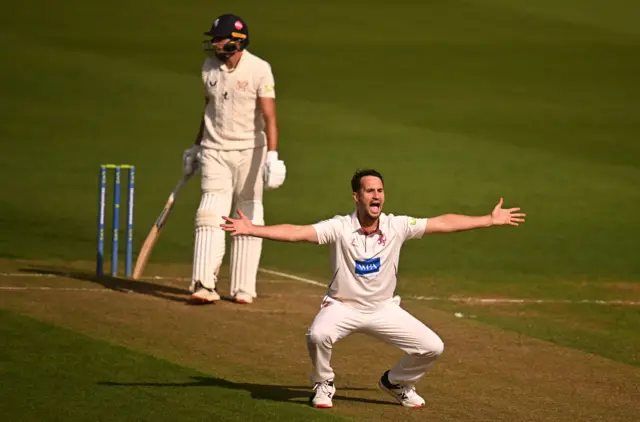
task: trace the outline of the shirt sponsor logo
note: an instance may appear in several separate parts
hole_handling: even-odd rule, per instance
[[[380,257],[376,257],[371,259],[362,261],[358,260],[355,261],[355,270],[356,274],[361,275],[365,275],[374,273],[378,273],[380,271],[381,265]]]

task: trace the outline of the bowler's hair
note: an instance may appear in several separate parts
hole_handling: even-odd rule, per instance
[[[359,192],[362,186],[361,183],[361,179],[366,176],[374,176],[379,178],[384,185],[384,181],[382,175],[377,171],[373,169],[364,169],[362,170],[357,170],[353,176],[351,180],[351,185],[353,193]]]

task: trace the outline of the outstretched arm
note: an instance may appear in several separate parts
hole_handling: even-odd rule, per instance
[[[494,226],[499,225],[510,225],[517,226],[525,220],[526,213],[519,213],[520,208],[516,208],[502,209],[503,199],[502,197],[490,214],[483,216],[471,216],[456,214],[445,214],[437,217],[429,218],[426,225],[425,234],[434,233],[444,233],[469,230]]]
[[[303,241],[313,243],[318,243],[318,238],[317,233],[313,226],[309,225],[297,225],[285,224],[266,226],[255,225],[238,209],[239,219],[234,219],[227,217],[221,217],[227,222],[220,225],[222,229],[230,233],[231,236],[244,235],[279,241],[290,242],[299,242]]]

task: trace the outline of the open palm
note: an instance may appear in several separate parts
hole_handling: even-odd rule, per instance
[[[526,220],[524,218],[527,214],[518,212],[521,208],[512,208],[504,209],[502,208],[503,202],[503,198],[500,198],[499,202],[493,210],[491,214],[492,224],[495,225],[512,225],[517,226]]]
[[[249,235],[253,226],[252,222],[247,218],[241,210],[238,210],[238,214],[240,218],[236,219],[231,219],[233,218],[223,216],[222,218],[227,222],[222,224],[219,226],[224,230],[230,233],[231,236],[242,235]]]

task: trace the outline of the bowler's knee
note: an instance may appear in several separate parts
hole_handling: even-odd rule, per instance
[[[437,335],[433,334],[434,335],[426,336],[421,338],[420,355],[429,357],[436,358],[441,355],[444,351],[444,343]]]
[[[308,345],[330,347],[334,344],[334,340],[329,330],[319,326],[314,326],[316,327],[311,327],[307,333],[306,337]]]
[[[444,351],[444,342],[438,337],[436,342],[432,344],[432,352],[436,357],[441,355]]]

